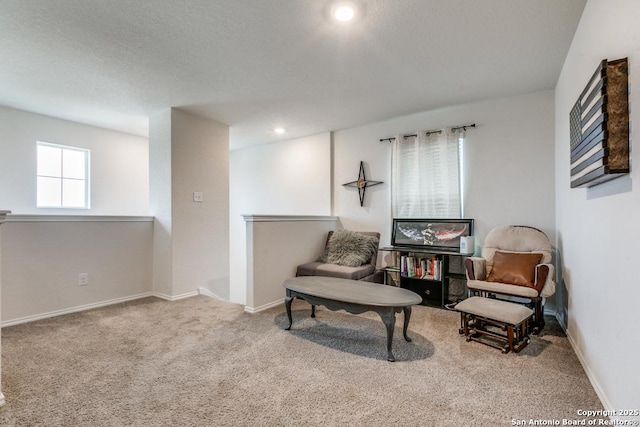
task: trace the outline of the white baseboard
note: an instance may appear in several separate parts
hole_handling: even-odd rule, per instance
[[[549,310],[545,308],[545,314],[548,314],[554,317],[555,317],[561,328],[566,335],[567,332],[567,328],[560,316],[555,310]]]
[[[280,299],[270,303],[254,308],[253,307],[245,306],[244,311],[252,314],[269,309],[270,308],[275,307],[284,303],[284,299]]]
[[[151,292],[131,296],[113,299],[105,301],[78,306],[66,309],[49,312],[36,315],[28,316],[1,322],[1,326],[4,327],[11,326],[34,321],[58,316],[73,313],[101,307],[148,297],[153,296]]]
[[[603,405],[605,410],[609,411],[613,411],[615,409],[611,404],[604,392],[597,379],[594,375],[586,361],[584,356],[578,347],[570,332],[565,329],[568,340],[579,360],[593,388]]]
[[[186,293],[182,294],[173,296],[158,292],[153,292],[152,295],[159,298],[170,301],[174,301],[199,295],[198,291],[193,291]]]
[[[202,295],[216,299],[222,301],[227,301],[227,300],[210,291],[209,289],[202,287],[201,286],[198,290],[199,294]]]
[[[584,370],[596,394],[602,403],[605,410],[610,411],[614,409],[599,383],[588,365],[584,356],[578,347],[569,330],[567,330],[567,326],[556,312],[549,310],[548,314],[554,315],[559,324],[565,333],[572,348]]]
[[[563,329],[564,331],[565,329],[564,327],[560,320],[558,313],[554,310],[543,306],[543,315],[549,315],[555,317],[558,321]]]

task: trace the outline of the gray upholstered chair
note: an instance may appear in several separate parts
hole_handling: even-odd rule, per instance
[[[467,286],[471,295],[493,297],[526,303],[534,309],[533,334],[539,333],[544,326],[544,300],[555,293],[554,267],[551,263],[552,258],[551,245],[547,236],[540,230],[526,226],[503,226],[492,229],[486,237],[482,250],[481,257],[470,257],[465,260]]]
[[[376,274],[376,268],[378,249],[380,234],[376,232],[353,232],[338,230],[340,234],[356,233],[360,235],[369,236],[365,245],[366,247],[362,265],[341,265],[326,259],[327,253],[331,248],[332,242],[338,242],[332,239],[335,231],[329,231],[325,245],[324,253],[320,256],[318,260],[297,266],[296,276],[318,276],[333,277],[356,280],[362,280],[374,282],[381,282],[382,274]],[[352,262],[346,264],[355,264]]]

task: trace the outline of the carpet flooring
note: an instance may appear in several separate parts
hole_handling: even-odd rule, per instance
[[[293,304],[293,326],[290,331],[282,330],[288,323],[283,305],[255,314],[244,313],[242,306],[200,296],[172,302],[148,298],[10,327],[2,328],[2,389],[8,403],[0,409],[0,426],[379,426],[384,425],[423,426],[513,426],[513,420],[548,420],[579,419],[575,411],[603,409],[565,335],[552,317],[547,318],[547,328],[520,353],[503,355],[497,350],[465,339],[458,334],[459,320],[457,312],[422,306],[414,307],[409,330],[413,343],[402,340],[402,314],[398,314],[394,340],[395,363],[386,362],[386,328],[375,313],[352,315],[342,311],[332,312],[319,306],[316,319],[310,318],[309,305],[296,299]]]

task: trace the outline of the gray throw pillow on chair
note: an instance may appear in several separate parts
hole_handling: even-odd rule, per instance
[[[328,242],[324,253],[317,261],[351,267],[358,267],[368,262],[377,249],[378,245],[378,239],[372,236],[368,236],[357,232],[346,230],[339,230],[334,232]]]

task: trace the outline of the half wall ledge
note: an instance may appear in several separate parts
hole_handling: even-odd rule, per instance
[[[7,218],[7,222],[150,222],[154,221],[154,216],[129,216],[107,215],[53,215],[13,214]]]
[[[243,214],[242,216],[245,222],[279,222],[302,221],[337,221],[339,217],[333,216],[322,216],[300,215],[265,215]]]
[[[284,303],[285,289],[281,286],[284,281],[295,276],[297,266],[319,255],[323,249],[328,231],[338,228],[340,220],[338,216],[286,215],[252,215],[242,215],[246,223],[246,298],[245,311],[249,313],[255,313]]]

